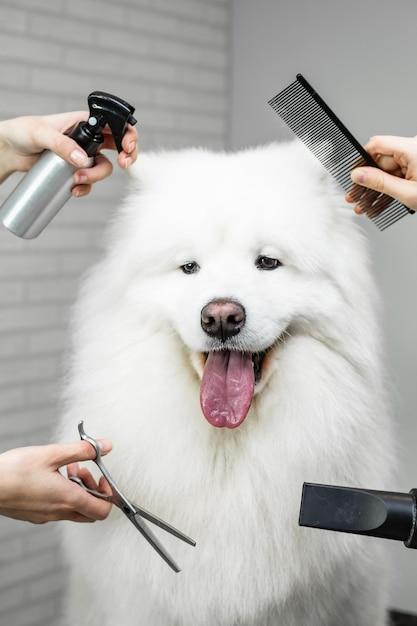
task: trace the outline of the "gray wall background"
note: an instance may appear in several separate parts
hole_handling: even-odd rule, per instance
[[[0,119],[26,114],[48,113],[85,108],[87,94],[95,88],[113,92],[136,104],[141,147],[145,150],[160,146],[208,145],[218,149],[224,147],[228,53],[229,1],[222,0],[0,0]],[[57,414],[57,398],[69,308],[74,299],[80,274],[99,256],[103,226],[122,194],[125,183],[124,174],[116,171],[111,180],[98,185],[88,199],[71,201],[38,240],[22,241],[0,228],[0,451],[16,446],[48,442]],[[60,593],[65,581],[52,525],[38,527],[1,518],[0,523],[0,626],[51,626],[57,623]],[[0,201],[17,182],[15,178],[0,188]]]
[[[288,2],[277,0],[233,0],[232,98],[229,122],[231,147],[237,148],[292,136],[266,102],[294,79],[297,72],[303,73],[359,140],[365,143],[369,136],[377,134],[415,135],[417,131],[417,40],[415,34],[417,19],[417,3],[413,0],[394,2],[384,0],[350,1],[332,0],[292,0]],[[417,217],[408,217],[381,234],[364,217],[363,222],[371,240],[375,269],[383,296],[389,368],[391,373],[394,409],[399,429],[401,468],[396,484],[399,490],[408,491],[417,483],[417,322],[417,302],[415,292],[417,281]],[[417,612],[417,554],[399,544],[389,544],[388,548],[392,559],[392,605]]]
[[[141,146],[145,150],[160,146],[206,145],[214,148],[247,146],[290,136],[265,101],[292,80],[298,70],[305,73],[361,141],[376,133],[412,134],[416,132],[415,28],[417,7],[413,0],[393,4],[385,0],[352,1],[216,0],[0,0],[0,118],[83,108],[86,94],[97,88],[116,92],[137,105]],[[121,196],[126,179],[117,171],[110,181],[97,185],[90,198],[70,202],[39,240],[24,243],[0,229],[0,449],[47,442],[57,413],[57,395],[69,308],[74,299],[80,274],[99,256],[103,226]],[[397,488],[408,491],[415,484],[417,427],[414,412],[417,401],[414,348],[417,344],[416,305],[413,288],[417,279],[416,225],[412,217],[381,235],[365,222],[371,240],[376,269],[384,297],[388,350],[403,462]],[[52,527],[36,527],[4,519],[0,519],[0,626],[51,626],[56,623],[64,576]],[[390,551],[393,558],[392,605],[416,611],[417,556],[395,544]],[[16,177],[0,188],[0,202],[16,182]]]

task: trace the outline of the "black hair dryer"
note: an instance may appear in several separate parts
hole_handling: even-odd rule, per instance
[[[417,489],[413,489],[408,493],[389,492],[346,487],[340,487],[310,483],[304,483],[300,510],[299,525],[309,527],[403,541],[406,547],[417,549]]]

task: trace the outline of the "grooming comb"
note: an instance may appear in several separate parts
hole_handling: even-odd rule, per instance
[[[365,165],[381,169],[308,82],[301,74],[297,74],[296,80],[274,97],[268,102],[271,106],[295,134],[312,152],[346,192],[350,191],[353,185],[350,176],[352,170],[357,167]],[[403,217],[414,212],[398,201],[385,194],[367,191],[362,187],[358,187],[354,193],[353,198],[356,202],[360,199],[367,206],[363,210],[381,231],[390,226]]]

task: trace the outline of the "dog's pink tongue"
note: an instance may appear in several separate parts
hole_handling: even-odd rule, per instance
[[[255,380],[251,354],[234,351],[217,351],[209,353],[205,366],[200,391],[200,401],[203,413],[212,426],[234,428],[240,425],[249,411],[254,391]]]

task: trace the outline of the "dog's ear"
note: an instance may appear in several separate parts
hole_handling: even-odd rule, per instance
[[[278,142],[274,142],[266,146],[259,148],[261,152],[270,152],[276,163],[282,163],[284,158],[289,167],[289,169],[292,173],[299,176],[301,181],[305,182],[306,178],[316,181],[318,183],[328,180],[329,175],[321,163],[307,147],[303,142],[296,138],[288,141]],[[324,140],[317,147],[321,149],[326,155],[330,155],[334,151],[330,141]]]
[[[174,152],[161,150],[161,151],[143,153],[139,153],[138,157],[135,163],[130,166],[127,171],[130,179],[130,185],[133,191],[144,191],[161,188],[163,181],[170,177],[170,173],[179,161],[179,152]]]
[[[313,144],[314,151],[320,153],[321,159],[320,161],[311,150],[303,143],[297,139],[293,143],[293,149],[299,163],[299,167],[305,169],[319,184],[325,190],[331,190],[340,194],[344,193],[335,180],[326,169],[321,161],[327,160],[331,163],[332,155],[336,152],[336,147],[333,142],[327,139]]]
[[[308,172],[317,180],[321,180],[322,181],[327,179],[329,175],[321,163],[307,146],[297,138],[292,143],[292,147],[300,168],[304,168]],[[329,140],[324,140],[314,145],[314,148],[322,151],[326,156],[330,156],[334,149],[334,148]]]
[[[193,168],[195,165],[195,171],[200,174],[204,170],[202,164],[201,155],[207,154],[207,158],[212,159],[212,154],[208,151],[198,147],[196,148],[186,148],[178,150],[159,150],[154,152],[140,153],[135,163],[130,166],[127,171],[129,175],[131,183],[131,188],[136,191],[159,190],[171,187],[179,180],[183,183],[193,178]]]
[[[129,175],[131,186],[137,189],[143,189],[149,186],[154,176],[153,172],[155,168],[152,165],[152,155],[150,154],[139,153],[138,157],[135,163],[130,166],[127,170],[127,174]]]

